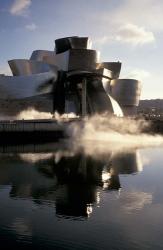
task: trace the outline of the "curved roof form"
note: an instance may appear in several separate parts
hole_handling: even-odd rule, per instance
[[[115,80],[111,80],[111,94],[120,104],[121,105],[134,106],[138,106],[141,92],[141,82],[137,80],[133,79],[113,79]]]
[[[92,113],[110,113],[117,116],[121,117],[123,116],[123,112],[118,102],[111,96],[110,96],[109,92],[107,92],[103,85],[103,83],[101,80],[95,79],[93,80],[91,80],[87,85],[87,90],[88,100],[91,110]]]
[[[113,114],[119,117],[123,117],[123,112],[119,104],[114,98],[109,95],[108,96],[109,98],[112,106]]]
[[[92,44],[91,40],[87,37],[82,37],[74,36],[72,37],[68,37],[57,39],[55,41],[56,54],[62,53],[70,49],[91,49],[92,45]]]
[[[12,77],[14,76],[1,76],[0,79],[0,99],[20,99],[34,96],[42,94],[51,93],[53,90],[53,84],[50,84],[51,82],[56,80],[56,74],[53,72],[44,72],[46,73],[35,74],[28,76],[18,76]]]
[[[87,70],[87,71],[96,69],[96,64],[99,60],[99,52],[95,50],[81,49],[71,49],[62,53],[56,54],[55,59],[55,63],[59,69],[60,70],[68,71],[77,70]]]
[[[100,63],[96,66],[99,68],[105,68],[111,71],[112,71],[112,78],[116,79],[119,78],[120,73],[121,69],[121,62],[103,62],[101,63]]]
[[[73,108],[77,114],[81,115],[97,113],[109,113],[116,116],[131,115],[135,115],[139,102],[141,90],[141,85],[139,81],[132,79],[118,79],[121,69],[121,62],[101,62],[99,51],[91,49],[91,40],[87,37],[72,36],[58,39],[55,40],[55,51],[45,50],[37,50],[33,51],[30,59],[17,59],[8,61],[10,67],[13,74],[13,76],[6,76],[0,75],[0,99],[21,99],[22,103],[25,98],[34,97],[43,94],[48,94],[53,98],[53,109],[60,113],[64,113],[67,107]]]
[[[30,60],[43,61],[44,61],[44,57],[48,57],[55,56],[55,52],[54,51],[42,50],[36,50],[34,51],[33,51],[31,56],[30,59]]]
[[[38,61],[23,59],[15,59],[13,60],[9,60],[8,63],[14,76],[24,76],[41,73],[52,71],[56,72],[57,75],[57,67],[53,65],[50,65],[46,63]]]

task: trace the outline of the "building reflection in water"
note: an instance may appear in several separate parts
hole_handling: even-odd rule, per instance
[[[88,156],[86,156],[81,153],[74,155],[63,154],[63,156],[56,160],[56,155],[58,158],[58,152],[44,153],[34,153],[0,154],[1,161],[0,172],[0,185],[11,185],[10,197],[25,198],[31,198],[40,205],[48,202],[49,205],[55,203],[56,213],[58,216],[89,217],[93,209],[93,204],[98,204],[100,200],[100,189],[107,191],[118,190],[121,188],[120,179],[120,174],[133,174],[142,170],[142,166],[138,150],[127,153],[118,154],[113,152],[109,155],[101,157],[102,158],[98,160]]]

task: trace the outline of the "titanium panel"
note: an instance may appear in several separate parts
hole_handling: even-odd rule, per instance
[[[42,50],[36,50],[34,51],[33,51],[31,56],[30,59],[31,60],[40,61],[44,61],[44,57],[47,56],[55,56],[55,52],[54,51]]]
[[[58,39],[55,40],[55,44],[56,54],[62,53],[68,50],[73,49],[91,49],[92,44],[91,40],[87,37],[82,37],[75,36],[71,37],[67,37]]]
[[[50,66],[54,66],[53,65],[55,66],[57,64],[56,61],[56,55],[51,55],[53,56],[43,56],[43,62],[49,64]]]
[[[59,70],[67,71],[80,70],[86,70],[91,71],[96,69],[96,64],[99,60],[99,54],[96,50],[78,49],[71,49],[67,51],[56,55],[55,59],[56,59],[55,63]]]
[[[102,81],[98,79],[93,79],[95,80],[91,80],[87,85],[87,88],[88,102],[90,106],[91,110],[91,113],[110,113],[121,117],[123,116],[123,112],[120,106],[117,101],[106,92],[103,86],[103,85]]]
[[[47,72],[45,73],[36,74],[29,76],[14,76],[16,77],[10,76],[6,76],[0,77],[0,99],[20,99],[34,96],[42,94],[51,93],[53,90],[53,84],[49,84],[56,80],[56,74],[52,72]]]
[[[99,64],[98,63],[97,68],[102,68],[100,67],[104,68],[103,67],[111,71],[112,71],[112,78],[115,79],[119,78],[120,73],[121,69],[121,62],[103,62]]]
[[[110,83],[113,76],[113,72],[105,68],[98,68],[100,69],[96,69],[96,72],[101,74],[102,75],[107,77],[109,78],[111,79],[109,79],[102,77],[100,79],[102,82],[103,87],[106,93],[109,94],[111,93]]]
[[[57,67],[52,65],[49,65],[46,63],[38,61],[23,59],[16,59],[8,61],[9,65],[14,76],[27,76],[33,74],[43,73],[45,72],[54,71],[57,75]]]
[[[141,85],[140,81],[133,79],[114,79],[116,80],[111,80],[111,95],[117,100],[120,105],[125,106],[138,106],[141,92]]]
[[[92,47],[92,42],[90,38],[86,37],[70,37],[69,39],[71,46],[72,49],[91,49]]]

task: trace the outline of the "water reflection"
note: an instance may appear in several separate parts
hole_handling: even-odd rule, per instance
[[[121,174],[134,174],[142,170],[142,165],[138,149],[131,152],[124,153],[110,152],[110,154],[102,155],[98,160],[90,156],[85,155],[80,152],[74,153],[66,148],[58,150],[56,145],[50,148],[50,152],[45,150],[45,146],[44,144],[44,153],[40,147],[35,147],[35,152],[28,147],[28,150],[23,147],[16,148],[14,154],[9,152],[9,148],[4,150],[9,153],[0,154],[0,160],[1,164],[0,169],[0,182],[1,188],[5,185],[11,186],[10,194],[10,198],[15,199],[20,198],[31,199],[40,206],[46,203],[50,205],[55,204],[55,209],[57,217],[65,217],[86,218],[90,216],[93,211],[93,206],[100,203],[100,192],[105,191],[109,192],[109,191],[121,189]]]

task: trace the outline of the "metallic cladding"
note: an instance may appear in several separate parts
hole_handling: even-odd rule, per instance
[[[30,60],[43,61],[44,61],[44,57],[47,56],[54,56],[55,54],[55,52],[54,51],[42,50],[36,50],[32,52],[32,56],[31,54]]]
[[[57,39],[55,41],[56,54],[62,53],[68,50],[73,49],[91,49],[92,44],[91,41],[88,37],[82,37],[74,36],[72,37],[68,37]]]
[[[120,73],[121,69],[121,62],[103,62],[98,65],[96,66],[100,68],[102,68],[100,67],[105,68],[109,70],[112,71],[112,78],[116,79],[119,78]]]
[[[112,80],[111,81],[111,95],[118,101],[120,105],[125,106],[138,106],[141,92],[141,85],[140,81],[133,79],[114,79]]]
[[[66,110],[65,106],[73,107],[73,110],[79,110],[81,105],[80,92],[77,86],[81,84],[84,77],[87,81],[87,101],[90,108],[90,113],[102,113],[106,112],[114,114],[118,116],[127,115],[135,115],[139,102],[141,90],[141,85],[139,81],[132,79],[118,79],[121,71],[121,62],[99,62],[99,52],[91,49],[91,40],[87,37],[82,37],[74,36],[72,37],[67,37],[55,40],[55,51],[41,50],[37,50],[33,51],[30,60],[24,59],[16,59],[8,61],[10,67],[14,76],[6,76],[0,75],[0,100],[22,100],[28,98],[32,98],[32,100],[40,95],[49,94],[53,93],[54,94],[47,98],[53,98],[53,111],[55,106],[58,107],[55,109],[60,111],[59,107],[62,106],[63,114]],[[70,93],[74,87],[77,91],[72,98]],[[62,98],[65,94],[66,98]],[[60,76],[62,76],[60,81]]]
[[[42,73],[52,71],[56,72],[57,75],[57,67],[53,65],[50,65],[46,63],[39,61],[30,60],[24,59],[15,59],[13,60],[9,60],[8,62],[12,72],[14,76],[26,76],[34,74]]]
[[[104,87],[102,81],[98,79],[94,79],[89,82],[87,86],[87,91],[89,103],[91,110],[92,113],[112,113],[117,116],[123,116],[123,112],[118,102],[110,95],[109,96],[109,91],[107,92]]]
[[[44,72],[46,73],[35,74],[28,76],[14,76],[16,77],[10,76],[1,76],[0,79],[0,99],[20,99],[39,95],[41,94],[50,93],[52,92],[53,86],[53,85],[48,83],[55,80],[57,76],[54,72]]]
[[[96,68],[96,63],[98,62],[99,58],[99,54],[96,50],[78,49],[71,49],[67,51],[59,54],[56,54],[55,59],[56,60],[55,62],[59,69],[62,70],[66,71],[77,70],[95,70]]]

